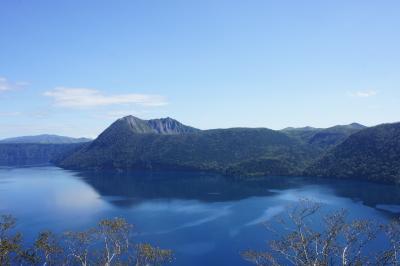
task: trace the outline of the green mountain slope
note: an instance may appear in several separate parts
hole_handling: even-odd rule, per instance
[[[362,130],[352,135],[339,145],[329,152],[320,160],[314,164],[305,171],[305,175],[316,176],[343,177],[344,178],[360,178],[373,180],[377,181],[400,182],[400,122],[393,124],[386,124],[373,127]]]
[[[305,127],[301,128],[286,128],[282,130],[282,132],[303,142],[314,146],[322,150],[328,149],[333,147],[339,144],[351,135],[361,130],[367,128],[360,124],[354,123],[347,125],[339,125],[324,129],[322,128]]]

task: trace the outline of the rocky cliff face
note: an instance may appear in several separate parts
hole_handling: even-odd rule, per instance
[[[198,132],[199,130],[195,128],[184,125],[176,120],[173,119],[168,117],[167,118],[157,119],[148,120],[147,122],[150,127],[151,127],[154,132],[161,134],[181,134]]]

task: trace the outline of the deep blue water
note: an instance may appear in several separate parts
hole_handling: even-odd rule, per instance
[[[176,258],[175,265],[249,265],[238,256],[240,251],[250,248],[263,249],[270,235],[261,224],[284,212],[286,207],[302,198],[309,198],[324,204],[324,210],[349,209],[350,219],[361,218],[373,219],[384,222],[391,218],[400,216],[400,187],[349,180],[335,180],[308,178],[276,177],[250,181],[234,181],[225,177],[208,173],[159,172],[155,173],[138,172],[134,173],[102,173],[66,171],[55,167],[0,169],[0,214],[11,214],[18,218],[18,230],[22,231],[28,241],[36,236],[37,232],[48,229],[58,232],[85,229],[93,225],[102,218],[123,217],[135,225],[137,233],[136,241],[146,241],[161,247],[174,249]]]

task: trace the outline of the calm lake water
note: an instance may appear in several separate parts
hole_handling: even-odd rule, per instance
[[[356,181],[307,178],[280,177],[268,178],[256,181],[233,181],[228,178],[208,173],[161,172],[153,173],[140,172],[132,173],[101,173],[68,171],[53,167],[0,169],[0,214],[11,214],[18,218],[18,229],[23,232],[26,239],[33,239],[39,231],[48,229],[58,232],[84,229],[94,225],[102,218],[123,217],[135,225],[137,233],[137,241],[146,241],[161,247],[174,249],[176,258],[175,265],[250,265],[239,257],[239,252],[247,248],[260,249],[265,247],[269,234],[261,224],[284,212],[286,207],[302,198],[309,198],[324,204],[324,210],[328,211],[344,208],[349,210],[350,218],[365,218],[383,221],[400,216],[400,187]]]

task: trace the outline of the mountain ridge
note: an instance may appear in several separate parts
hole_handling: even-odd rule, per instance
[[[201,130],[184,125],[170,117],[159,119],[143,120],[133,116],[127,116],[117,120],[107,128],[91,143],[75,153],[57,162],[61,167],[73,169],[118,169],[122,170],[133,169],[186,169],[215,171],[233,175],[254,175],[267,174],[288,175],[299,174],[309,162],[319,157],[320,150],[280,131],[264,128],[236,128]]]
[[[65,168],[80,169],[95,169],[114,168],[123,170],[130,169],[149,169],[162,168],[206,170],[223,172],[230,166],[241,162],[259,158],[270,159],[280,157],[278,164],[282,163],[283,159],[290,160],[297,172],[301,167],[297,165],[300,161],[296,162],[294,158],[300,158],[300,152],[306,153],[307,157],[314,156],[314,152],[303,152],[304,147],[295,139],[289,137],[281,132],[263,128],[239,128],[183,131],[185,133],[175,134],[161,134],[142,130],[138,133],[127,126],[123,119],[115,122],[102,133],[90,145],[59,162],[59,165]],[[291,158],[285,156],[287,149],[292,151]],[[136,123],[143,121],[134,119]],[[293,169],[284,173],[289,174]]]
[[[21,136],[17,137],[7,138],[0,140],[0,144],[6,144],[4,143],[13,144],[23,143],[28,144],[63,144],[82,143],[92,141],[92,139],[86,138],[75,138],[64,136],[57,135],[53,134],[39,134],[41,135]]]

